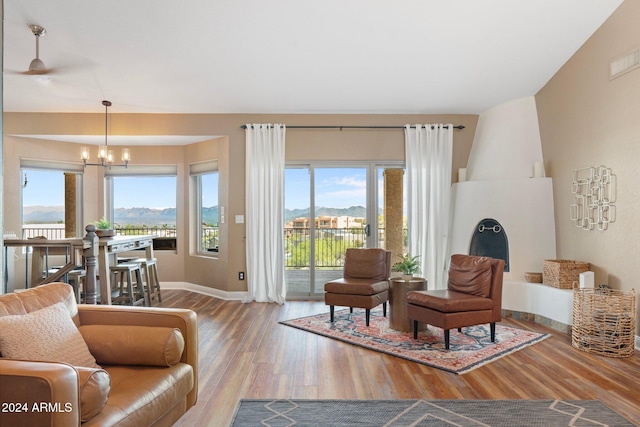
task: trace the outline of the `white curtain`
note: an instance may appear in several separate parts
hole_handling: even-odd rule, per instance
[[[428,289],[446,289],[448,261],[447,259],[451,187],[452,151],[453,139],[453,125],[405,125],[405,148],[407,179],[409,250],[411,254],[420,256],[422,276],[427,280]]]
[[[284,249],[284,176],[285,154],[285,126],[280,124],[246,124],[246,251],[248,294],[244,302],[273,302],[284,304],[286,295]]]

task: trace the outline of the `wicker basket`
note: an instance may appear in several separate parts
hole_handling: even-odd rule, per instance
[[[635,290],[626,291],[599,288],[595,289],[591,288],[579,289],[574,288],[573,301],[572,336],[572,346],[580,350],[602,356],[613,357],[629,357],[634,355],[635,323]]]
[[[589,263],[569,260],[544,260],[543,265],[543,284],[563,289],[572,289],[573,283],[579,281],[579,276],[581,272],[589,271]]]
[[[539,272],[525,272],[525,280],[530,283],[542,283],[543,279],[543,274]]]

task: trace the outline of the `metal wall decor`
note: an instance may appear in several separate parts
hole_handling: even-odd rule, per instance
[[[607,230],[609,223],[615,222],[616,214],[616,208],[614,204],[616,201],[616,176],[611,173],[611,169],[603,166],[575,169],[573,172],[573,179],[571,190],[574,195],[574,203],[570,205],[570,219],[574,222],[576,226],[585,230]]]

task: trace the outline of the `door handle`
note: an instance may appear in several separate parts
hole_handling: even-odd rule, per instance
[[[370,224],[367,224],[364,228],[364,232],[367,237],[371,236],[370,235]]]

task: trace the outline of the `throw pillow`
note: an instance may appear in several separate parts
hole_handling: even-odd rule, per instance
[[[85,422],[97,415],[104,407],[108,401],[110,389],[110,377],[106,370],[80,367],[75,367],[79,377],[79,387],[80,415],[81,421]]]
[[[0,353],[5,358],[28,360],[34,361],[61,362],[76,366],[95,368],[100,368],[89,351],[85,342],[70,316],[63,301],[48,307],[22,315],[12,315],[0,317]]]
[[[107,365],[132,365],[168,367],[180,362],[185,345],[184,338],[180,330],[176,328],[148,326],[116,325],[83,325],[78,328],[91,352],[99,363]]]

